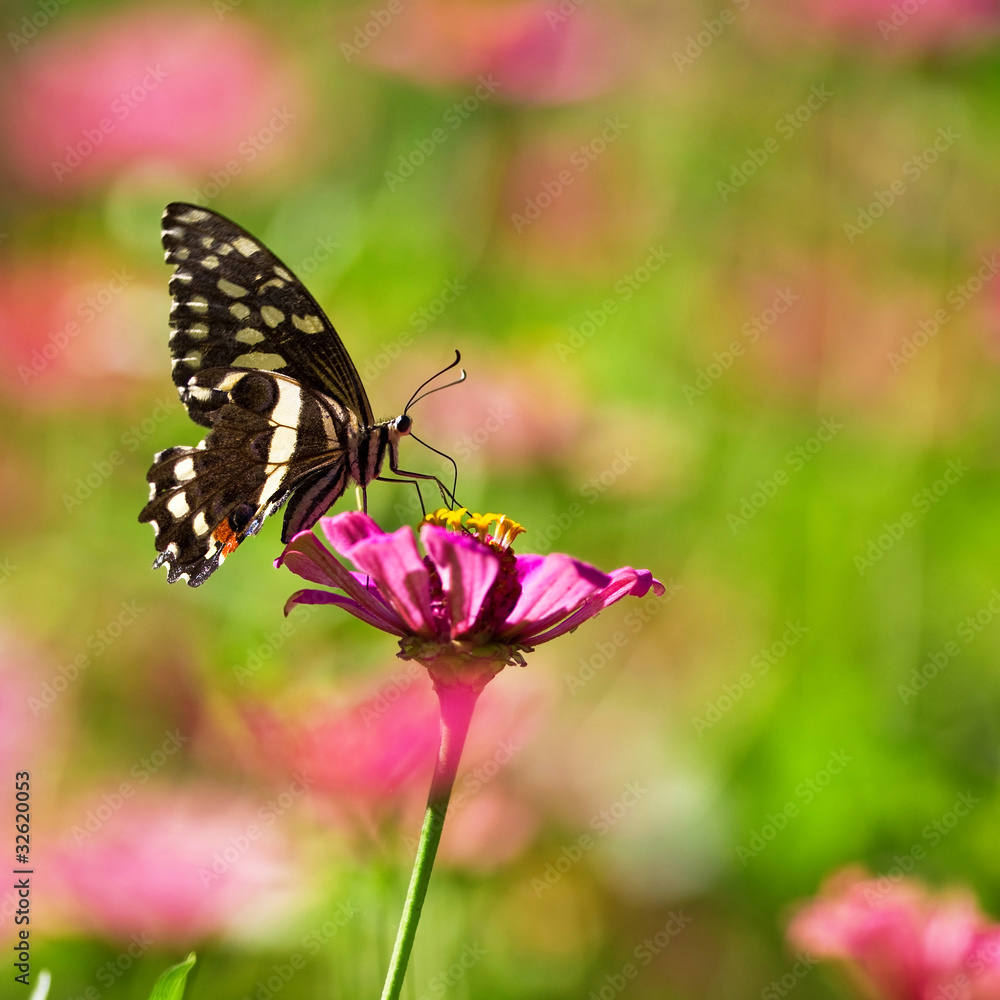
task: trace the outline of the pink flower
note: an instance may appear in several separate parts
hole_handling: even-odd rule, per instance
[[[495,95],[486,93],[484,98],[544,104],[584,100],[606,92],[620,74],[624,46],[617,23],[605,12],[587,8],[556,11],[550,3],[528,0],[488,4],[461,0],[411,0],[373,47],[372,60],[385,68],[433,85],[463,81],[472,89],[486,80],[496,87]],[[353,37],[358,43],[345,39],[340,48],[350,57],[355,47],[360,51],[368,44],[362,24]]]
[[[523,653],[570,631],[625,596],[643,597],[651,590],[662,595],[664,587],[649,571],[625,567],[606,574],[565,554],[515,556],[509,545],[525,529],[496,514],[471,515],[463,525],[464,508],[456,511],[439,511],[420,526],[420,539],[427,554],[422,557],[409,527],[387,534],[367,515],[353,510],[319,522],[336,553],[352,562],[360,572],[351,572],[321,545],[311,531],[297,534],[276,562],[311,581],[343,591],[301,590],[288,599],[286,610],[297,604],[334,604],[376,627],[400,638],[400,656],[427,665],[436,682],[460,680],[483,684],[506,664],[524,664]]]
[[[122,941],[137,933],[146,933],[157,943],[188,943],[220,933],[235,933],[247,926],[246,913],[264,914],[263,925],[280,920],[290,901],[301,891],[301,882],[289,857],[292,848],[275,823],[280,808],[204,788],[196,790],[145,791],[125,799],[115,790],[79,803],[67,836],[44,853],[47,911],[58,915],[68,926]]]
[[[787,933],[794,947],[806,949],[816,957],[840,960],[867,994],[886,1000],[998,1000],[1000,996],[1000,925],[988,923],[970,894],[962,892],[933,894],[914,879],[868,878],[857,869],[846,869],[829,880],[819,897],[806,905],[793,920]]]
[[[35,189],[65,191],[107,176],[127,164],[142,161],[169,164],[199,173],[236,161],[243,169],[251,161],[240,152],[279,110],[302,120],[301,102],[287,71],[281,68],[267,39],[239,18],[222,21],[210,13],[188,12],[175,6],[151,7],[112,15],[82,30],[75,25],[39,39],[21,52],[5,96],[3,115],[9,153],[20,176]]]

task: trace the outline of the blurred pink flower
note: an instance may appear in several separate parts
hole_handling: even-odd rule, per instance
[[[916,880],[899,877],[870,878],[857,869],[846,869],[828,881],[818,898],[805,905],[792,921],[787,934],[793,947],[804,949],[817,958],[839,959],[868,994],[885,1000],[998,1000],[1000,996],[1000,925],[988,923],[970,894],[963,892],[933,894]]]
[[[126,8],[84,28],[74,23],[31,42],[20,54],[3,102],[4,129],[13,164],[26,183],[46,191],[67,191],[105,176],[134,161],[158,161],[201,173],[236,160],[241,169],[257,158],[269,127],[275,134],[302,117],[301,98],[265,36],[237,18],[223,21],[211,14],[161,6]]]
[[[849,41],[865,43],[874,48],[889,46],[904,51],[939,49],[959,44],[977,43],[1000,27],[1000,12],[991,0],[811,0],[807,4],[789,6],[781,0],[777,7],[785,10],[789,18],[805,22],[812,31],[819,31],[824,36],[840,36]]]
[[[287,903],[301,890],[301,881],[290,858],[292,847],[276,825],[304,792],[309,779],[302,778],[300,787],[289,787],[270,802],[257,802],[211,788],[144,791],[125,799],[116,789],[79,803],[68,834],[44,854],[47,906],[72,928],[119,940],[142,932],[158,943],[188,943],[213,935],[235,933],[245,926],[247,913],[266,926],[280,918]]]
[[[288,774],[302,769],[314,779],[310,794],[332,812],[334,821],[359,822],[370,831],[413,794],[420,795],[433,766],[438,742],[438,706],[426,677],[414,670],[396,675],[376,693],[335,705],[321,703],[300,716],[282,716],[263,706],[246,710],[247,721],[271,767]]]
[[[353,34],[346,33],[340,47],[348,59],[367,50],[370,36],[377,36],[369,55],[374,64],[431,85],[463,83],[472,88],[483,78],[497,83],[496,96],[485,98],[540,104],[561,103],[589,99],[607,91],[620,75],[625,47],[621,27],[606,11],[567,2],[560,4],[527,0],[493,3],[471,2],[467,0],[410,0],[384,32],[380,24],[366,34],[366,23],[359,23]]]
[[[162,370],[166,356],[160,327],[167,294],[164,288],[141,282],[137,270],[112,265],[81,264],[72,256],[32,261],[0,270],[0,353],[7,391],[34,405],[77,406],[81,403],[100,406],[122,400],[118,393],[109,390],[115,380],[149,377]]]

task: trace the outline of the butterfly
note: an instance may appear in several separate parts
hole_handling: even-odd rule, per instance
[[[153,569],[166,565],[168,583],[181,579],[199,587],[247,537],[258,533],[265,519],[286,504],[281,541],[311,527],[353,482],[359,488],[363,509],[367,508],[366,486],[374,480],[411,482],[421,494],[417,480],[435,480],[447,504],[453,497],[437,477],[399,469],[399,441],[413,430],[407,411],[429,380],[415,393],[400,416],[376,422],[361,378],[331,322],[304,286],[275,255],[236,223],[204,207],[173,202],[164,211],[162,239],[166,262],[173,264],[170,348],[173,380],[191,419],[211,430],[196,447],[176,446],[157,453],[148,474],[149,499],[138,520],[153,525],[157,555]],[[396,480],[380,474],[386,458]]]

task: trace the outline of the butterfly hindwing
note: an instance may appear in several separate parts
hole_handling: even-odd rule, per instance
[[[204,426],[212,426],[210,414],[219,400],[197,396],[190,388],[194,375],[207,369],[226,368],[258,369],[280,373],[328,396],[355,413],[364,426],[372,425],[373,415],[363,384],[335,329],[306,288],[279,259],[241,227],[214,212],[185,203],[171,203],[164,212],[162,238],[166,261],[176,266],[169,285],[173,297],[170,346],[173,359],[173,379],[192,419]]]
[[[257,532],[264,520],[295,493],[294,520],[310,526],[342,494],[346,485],[346,446],[357,425],[356,418],[336,402],[279,373],[219,367],[196,373],[186,385],[193,397],[205,401],[204,414],[212,429],[198,448],[173,447],[157,455],[147,475],[151,498],[138,519],[154,525],[159,556],[155,565],[167,564],[169,582],[185,577],[193,587],[203,582],[244,539]]]

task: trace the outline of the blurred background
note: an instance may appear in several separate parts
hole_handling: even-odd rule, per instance
[[[31,0],[4,3],[0,212],[0,533],[0,740],[5,782],[32,773],[33,965],[53,969],[53,999],[144,998],[160,969],[197,949],[189,997],[376,997],[398,922],[437,737],[427,679],[395,657],[395,642],[331,608],[281,614],[299,580],[279,569],[279,517],[199,590],[165,584],[148,527],[137,522],[153,452],[201,438],[169,380],[167,276],[158,236],[165,203],[190,200],[229,215],[269,245],[306,283],[340,330],[380,415],[391,414],[460,347],[470,379],[415,408],[418,434],[459,461],[461,502],[524,522],[519,551],[565,551],[601,567],[648,566],[668,585],[665,598],[625,602],[496,678],[481,702],[418,938],[405,997],[636,998],[839,997],[843,987],[783,944],[788,915],[842,864],[972,887],[987,911],[1000,917],[998,754],[1000,691],[1000,233],[1000,7],[987,0],[736,0],[712,2],[373,0],[369,4],[219,0],[182,4]],[[408,489],[386,485],[369,493],[372,514],[388,530],[420,519]],[[405,441],[405,466],[440,473],[438,457]],[[5,889],[0,927],[9,949],[16,898]]]

